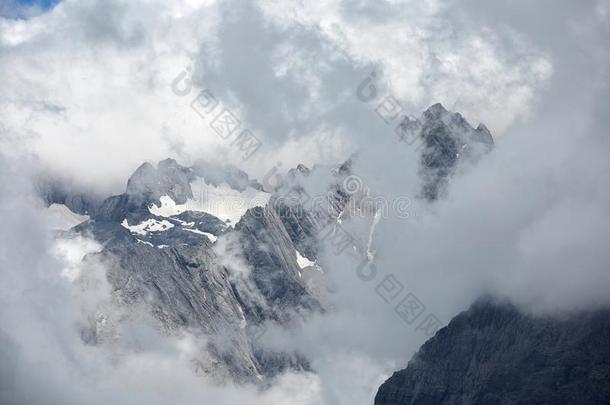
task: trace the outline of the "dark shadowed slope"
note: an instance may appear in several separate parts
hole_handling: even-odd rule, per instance
[[[476,303],[467,311],[457,316],[434,337],[424,344],[405,369],[397,372],[381,386],[375,399],[375,405],[440,404],[610,404],[610,311],[606,310],[572,316],[561,320],[526,316],[509,304],[499,304],[486,299]]]

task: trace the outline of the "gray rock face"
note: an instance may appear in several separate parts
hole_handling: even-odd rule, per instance
[[[146,214],[150,205],[154,203],[160,205],[160,197],[169,196],[178,204],[184,204],[189,198],[193,198],[193,192],[190,184],[198,177],[203,178],[206,183],[217,186],[224,182],[235,190],[242,191],[249,186],[260,191],[262,187],[257,181],[249,179],[246,173],[232,166],[221,166],[198,162],[192,167],[186,167],[182,166],[172,159],[166,159],[158,163],[156,168],[151,164],[147,162],[143,164],[132,174],[127,183],[126,192],[120,195],[109,197],[91,213],[94,218],[104,221],[120,221],[129,213],[140,212]]]
[[[160,162],[156,169],[148,162],[141,165],[130,178],[127,184],[126,193],[132,203],[136,205],[153,201],[158,201],[161,196],[168,195],[178,204],[184,204],[188,198],[192,198],[192,191],[189,183],[196,179],[192,169],[181,166],[174,159],[167,159]]]
[[[288,172],[288,179],[274,192],[269,204],[277,213],[294,245],[303,256],[313,261],[317,260],[321,247],[318,232],[322,221],[328,225],[335,222],[353,196],[346,192],[342,187],[344,178],[351,174],[351,161],[349,160],[335,168],[323,167],[314,168],[314,170],[321,170],[330,171],[335,179],[324,195],[309,195],[302,185],[303,179],[311,175],[312,171],[303,165],[299,165]],[[324,217],[317,216],[314,221],[313,211],[323,212]]]
[[[271,306],[266,312],[261,308],[248,308],[247,314],[254,319],[266,318],[281,322],[289,321],[290,311],[305,312],[322,309],[319,304],[308,292],[301,279],[299,268],[296,261],[296,249],[289,236],[277,212],[270,204],[267,208],[257,207],[248,211],[236,226],[235,231],[238,235],[239,243],[243,250],[246,261],[252,266],[252,278],[258,290],[265,298],[266,303]]]
[[[324,167],[320,170],[331,171],[334,180],[323,196],[308,195],[300,181],[317,173],[301,165],[289,171],[286,182],[273,192],[268,206],[249,209],[233,228],[218,218],[206,212],[187,211],[171,216],[154,215],[149,209],[152,205],[161,206],[161,197],[168,196],[179,205],[194,197],[190,184],[200,177],[209,185],[218,186],[224,183],[240,193],[249,187],[263,191],[262,185],[237,168],[197,162],[193,167],[184,167],[169,158],[154,166],[149,163],[142,164],[129,179],[124,193],[101,201],[74,200],[75,211],[86,210],[92,219],[77,226],[71,232],[94,236],[105,248],[98,254],[110,267],[108,275],[114,296],[122,307],[146,308],[160,324],[160,328],[169,334],[183,330],[206,336],[205,356],[196,360],[200,372],[237,381],[259,381],[262,377],[271,376],[287,368],[306,369],[310,366],[298,353],[281,353],[263,350],[259,340],[269,323],[286,327],[316,311],[324,311],[321,284],[298,266],[296,251],[313,262],[318,259],[321,247],[319,231],[350,216],[348,207],[355,205],[368,191],[350,192],[344,189],[344,180],[352,174],[351,159],[336,168]],[[438,105],[427,110],[420,120],[404,121],[405,128],[425,141],[426,147],[422,152],[423,174],[426,178],[423,194],[428,198],[436,198],[443,184],[457,166],[461,155],[474,159],[479,155],[479,145],[486,151],[494,144],[489,133],[482,125],[475,130],[458,114],[451,114]],[[247,271],[236,276],[218,250],[227,241],[235,242]],[[348,242],[361,254],[368,253],[364,243],[355,239]],[[65,193],[49,194],[52,202],[68,201]],[[102,338],[99,330],[86,334],[92,343]]]
[[[143,164],[132,174],[127,183],[126,192],[120,195],[107,198],[92,217],[102,221],[121,221],[130,213],[141,213],[145,216],[148,211],[148,206],[154,202],[160,205],[159,198],[168,195],[178,204],[183,204],[193,196],[190,184],[196,177],[192,169],[181,166],[173,159],[167,159],[158,163],[157,168],[147,162]]]
[[[59,181],[48,176],[42,176],[37,182],[35,186],[40,196],[47,205],[56,204],[64,204],[71,210],[76,213],[84,215],[89,215],[96,212],[104,199],[91,193],[74,191]]]
[[[252,353],[252,349],[242,322],[243,316],[229,281],[228,270],[219,265],[217,258],[211,248],[211,242],[201,239],[199,244],[185,244],[163,249],[139,243],[111,243],[101,254],[109,263],[115,261],[115,265],[110,267],[108,278],[120,302],[126,306],[147,303],[152,313],[160,322],[166,332],[171,333],[179,329],[185,329],[197,333],[203,333],[211,338],[206,350],[215,357],[215,361],[203,365],[204,369],[215,375],[225,374],[238,381],[250,380],[260,373]],[[220,343],[226,339],[233,343],[229,346]]]
[[[471,309],[457,316],[431,339],[424,344],[405,369],[397,372],[380,387],[375,399],[375,405],[441,404],[610,404],[610,311],[606,310],[576,315],[564,319],[534,318],[524,315],[511,305],[483,299],[474,304]]]
[[[302,205],[296,206],[274,198],[272,204],[282,221],[288,235],[295,245],[295,246],[301,254],[311,260],[317,259],[318,252],[319,248],[317,239],[315,237],[315,226],[309,217],[305,215],[303,210]]]
[[[107,278],[113,289],[113,296],[122,308],[145,308],[159,323],[161,329],[169,335],[183,330],[205,336],[207,344],[202,350],[201,359],[196,359],[198,372],[207,374],[217,379],[257,382],[287,368],[308,369],[307,361],[296,353],[280,353],[260,349],[258,340],[262,330],[270,322],[283,326],[313,311],[321,311],[322,307],[306,288],[296,261],[296,248],[277,213],[271,206],[249,209],[234,229],[218,218],[206,212],[186,211],[176,215],[163,217],[152,214],[148,207],[159,202],[160,197],[167,195],[180,205],[193,196],[190,183],[201,175],[208,184],[226,183],[236,190],[243,191],[248,186],[261,189],[259,184],[237,169],[214,169],[202,164],[195,168],[184,167],[169,159],[159,163],[157,167],[145,163],[130,177],[125,194],[110,197],[103,202],[91,220],[73,228],[70,232],[93,236],[105,247],[98,255],[108,266]],[[240,254],[251,273],[245,275],[233,275],[215,249],[216,238],[223,236],[237,242]],[[86,334],[92,343],[102,339],[103,331],[93,331]],[[211,180],[206,179],[205,168],[212,170]],[[138,225],[152,223],[152,228],[141,229]]]
[[[228,165],[224,166],[213,165],[203,161],[197,161],[192,168],[194,173],[204,178],[207,183],[217,186],[224,182],[236,190],[243,191],[249,186],[257,190],[262,190],[262,185],[255,180],[249,178],[248,174],[241,170],[233,166]]]
[[[418,149],[422,147],[421,173],[424,181],[422,191],[423,197],[432,200],[436,199],[442,192],[450,176],[457,169],[460,160],[475,161],[493,148],[494,142],[489,131],[482,123],[475,129],[465,120],[461,114],[449,112],[440,104],[435,104],[425,111],[419,119],[404,118],[400,125],[402,141],[417,144]]]

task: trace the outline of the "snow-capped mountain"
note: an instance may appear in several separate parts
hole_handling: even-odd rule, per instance
[[[283,193],[299,190],[295,183],[287,183],[273,193],[264,192],[261,185],[236,168],[199,163],[191,167],[183,167],[171,158],[154,165],[144,162],[128,180],[125,192],[86,206],[87,215],[72,212],[65,203],[73,200],[58,192],[46,193],[50,212],[64,219],[61,229],[72,228],[59,234],[60,239],[90,238],[102,248],[89,254],[106,264],[114,304],[123,309],[120,313],[100,312],[83,333],[91,343],[112,341],[116,337],[115,326],[126,313],[143,309],[152,315],[164,333],[175,334],[184,331],[205,336],[206,345],[199,350],[200,355],[193,359],[196,371],[220,380],[227,378],[237,381],[260,381],[286,368],[308,369],[308,362],[297,353],[276,353],[258,345],[258,340],[268,327],[298,322],[314,312],[325,310],[310,274],[322,272],[315,262],[318,248],[311,221],[301,207],[296,211],[295,205],[301,202],[285,199]],[[340,187],[335,184],[330,194],[336,207],[326,221],[331,222],[339,215],[341,205],[338,200],[347,198],[347,194],[336,194]],[[83,212],[84,204],[71,205],[74,210]],[[307,175],[310,171],[300,167],[297,172]]]
[[[103,246],[102,250],[93,254],[109,266],[107,276],[112,288],[113,298],[119,306],[126,308],[145,307],[154,317],[165,332],[170,334],[185,330],[205,335],[207,340],[199,358],[194,359],[200,372],[219,378],[228,377],[238,381],[251,381],[272,375],[285,367],[308,368],[307,362],[296,354],[273,353],[257,348],[256,339],[267,322],[284,324],[323,308],[309,291],[301,276],[303,258],[288,235],[278,214],[268,202],[271,195],[263,191],[260,185],[235,169],[217,170],[210,177],[201,166],[184,167],[169,158],[154,166],[146,162],[129,178],[125,193],[107,198],[90,214],[90,218],[77,216],[84,221],[63,234],[60,238],[91,237]],[[103,323],[93,322],[87,335],[91,341],[103,341],[105,336],[113,333],[110,327],[117,319]],[[113,313],[98,315],[112,320]]]
[[[83,337],[92,344],[106,344],[120,338],[117,328],[123,318],[141,310],[153,317],[161,330],[170,335],[186,331],[204,337],[205,343],[193,358],[195,372],[221,380],[228,378],[237,381],[261,381],[287,368],[309,369],[308,360],[299,354],[274,351],[260,344],[259,338],[270,325],[287,327],[317,312],[327,311],[324,296],[324,269],[317,263],[329,236],[321,237],[321,230],[333,229],[343,221],[350,221],[351,208],[370,191],[346,189],[345,180],[354,173],[352,159],[335,167],[318,166],[310,170],[301,164],[290,170],[279,184],[264,186],[237,168],[199,162],[190,167],[183,166],[170,158],[156,164],[144,163],[128,179],[125,192],[99,201],[84,194],[72,193],[56,183],[40,188],[52,212],[63,219],[58,238],[67,241],[77,238],[91,239],[98,247],[88,253],[107,266],[106,276],[111,287],[113,305],[97,313],[83,330]],[[489,133],[482,125],[475,130],[458,114],[449,113],[438,104],[425,111],[420,120],[404,119],[405,133],[423,144],[421,170],[426,179],[422,195],[433,199],[464,157],[473,160],[494,145]],[[364,215],[362,235],[351,235],[345,240],[349,250],[373,260],[370,250],[371,229],[379,219],[372,208]],[[321,195],[313,195],[303,185],[320,170],[326,172],[331,181],[323,187]]]

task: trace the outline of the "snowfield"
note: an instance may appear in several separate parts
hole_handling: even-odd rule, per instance
[[[121,224],[124,228],[128,229],[132,233],[140,235],[145,236],[150,232],[158,232],[165,231],[169,229],[174,227],[174,225],[168,221],[165,220],[159,221],[155,219],[150,219],[143,222],[137,225],[129,226],[127,219],[124,219]]]
[[[227,223],[233,226],[238,222],[248,209],[259,206],[265,207],[269,200],[271,194],[248,187],[243,191],[239,191],[232,188],[227,184],[223,183],[217,186],[207,184],[203,179],[197,181],[190,184],[195,198],[189,200],[184,204],[177,204],[170,196],[164,196],[160,197],[161,206],[154,204],[148,209],[153,215],[165,217],[172,217],[186,211],[201,211],[213,215]]]

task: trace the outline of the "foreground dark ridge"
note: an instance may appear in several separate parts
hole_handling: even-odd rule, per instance
[[[380,387],[375,399],[375,405],[442,404],[610,404],[610,310],[598,311],[564,319],[534,318],[523,314],[510,304],[499,304],[486,299],[478,301],[467,311],[454,318],[447,327],[440,330],[437,335],[424,344],[405,369],[397,372]]]

